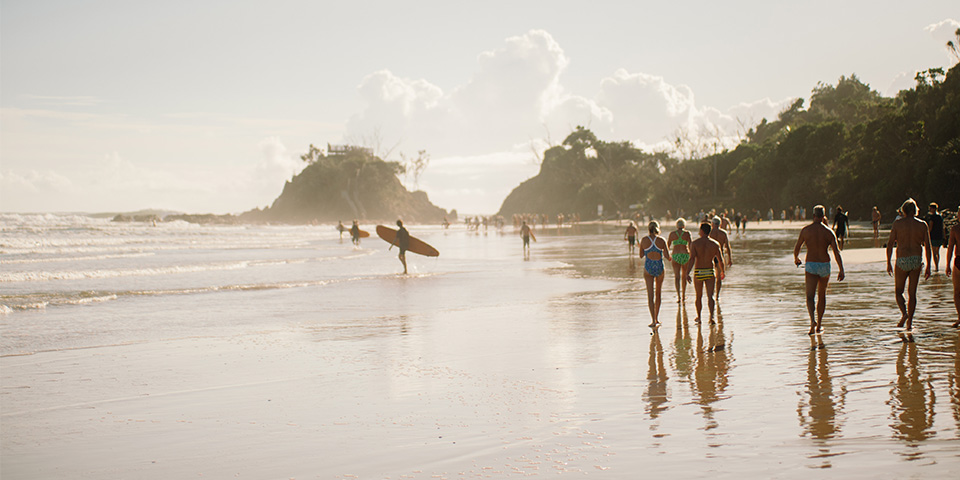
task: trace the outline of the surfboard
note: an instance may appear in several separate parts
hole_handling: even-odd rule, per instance
[[[408,251],[426,256],[434,257],[439,256],[439,252],[435,248],[411,235],[409,238],[409,244]],[[378,236],[388,243],[395,245],[397,230],[392,228],[381,225],[377,225],[376,230]]]
[[[359,237],[362,238],[366,238],[370,236],[370,233],[366,231],[361,229],[360,231],[359,229]],[[347,233],[349,233],[349,229],[348,228]]]

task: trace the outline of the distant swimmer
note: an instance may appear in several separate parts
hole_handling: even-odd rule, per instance
[[[360,231],[357,220],[354,220],[350,229],[351,237],[352,241],[355,246],[360,246]]]
[[[677,230],[670,233],[667,242],[671,249],[671,262],[673,269],[675,280],[675,285],[678,296],[678,303],[685,301],[686,282],[683,281],[681,273],[684,267],[690,258],[690,254],[689,245],[692,240],[690,232],[685,229],[685,218],[679,218],[676,223]]]
[[[630,256],[634,253],[636,245],[636,239],[638,231],[633,221],[630,221],[626,230],[624,234],[624,238],[628,243],[628,249]]]
[[[403,274],[408,274],[405,254],[409,246],[410,236],[408,231],[403,225],[402,220],[397,220],[396,225],[397,223],[398,228],[394,242],[391,245],[391,249],[394,244],[398,246],[399,252],[398,257],[404,268]]]
[[[520,231],[521,236],[523,241],[523,248],[524,252],[529,252],[530,247],[530,243],[531,237],[536,241],[535,237],[530,227],[525,220],[523,222]]]
[[[728,233],[721,225],[721,218],[714,216],[712,220],[712,228],[708,235],[720,245],[721,256],[725,250],[727,254],[727,266],[732,266],[732,253],[729,241]],[[722,286],[722,282],[725,277],[725,271],[719,268],[716,277],[716,298],[718,302]],[[715,261],[715,264],[720,264]]]
[[[960,327],[960,271],[960,239],[960,222],[952,226],[949,235],[946,257],[946,267],[945,272],[948,277],[952,276],[953,292],[955,307],[957,311],[957,320],[952,326],[955,328]],[[958,207],[958,216],[960,216],[960,207]]]
[[[724,265],[719,242],[709,237],[713,227],[708,223],[700,224],[699,238],[690,243],[690,258],[684,270],[684,276],[687,283],[691,282],[690,271],[694,272],[693,281],[696,292],[696,304],[697,314],[696,323],[701,323],[702,297],[704,286],[706,286],[711,323],[713,322],[715,301],[713,295],[716,276],[714,268],[715,261],[718,266],[722,276],[724,269]]]
[[[871,220],[873,229],[874,236],[874,240],[877,240],[879,237],[879,229],[880,223],[882,216],[880,212],[875,205],[872,210],[871,216]]]
[[[648,226],[649,235],[644,237],[641,241],[639,247],[642,251],[645,258],[644,269],[644,277],[648,299],[648,305],[652,319],[651,328],[661,325],[658,319],[661,302],[662,285],[664,278],[664,265],[663,256],[667,249],[666,241],[660,235],[660,227],[656,221],[651,221]]]
[[[824,315],[826,302],[825,295],[831,272],[831,260],[827,251],[828,247],[832,249],[839,268],[838,281],[842,281],[845,277],[844,269],[837,238],[833,231],[824,224],[825,210],[822,205],[818,205],[813,208],[814,219],[812,223],[802,228],[794,249],[794,259],[797,266],[803,263],[799,258],[801,247],[806,243],[807,250],[805,266],[805,281],[806,303],[810,319],[810,326],[809,335],[822,332],[822,320]],[[816,318],[813,312],[816,306]]]
[[[837,206],[836,214],[835,214],[833,222],[833,227],[840,251],[843,249],[849,226],[849,221],[848,217],[844,212],[842,206]]]
[[[916,218],[917,204],[912,198],[905,201],[900,209],[903,216],[895,221],[892,226],[886,249],[887,272],[895,277],[896,301],[902,315],[897,327],[912,331],[912,323],[917,301],[916,295],[920,274],[924,264],[923,253],[926,259],[925,279],[930,277],[931,273],[930,266],[931,254],[929,229],[925,221]],[[908,292],[909,300],[906,306],[903,296],[905,285],[909,279]],[[891,265],[891,255],[896,244],[896,269]]]
[[[925,219],[928,225],[930,236],[932,257],[933,261],[934,271],[939,271],[939,261],[940,257],[939,250],[945,243],[944,221],[942,216],[939,212],[939,207],[937,203],[929,203],[929,212]]]

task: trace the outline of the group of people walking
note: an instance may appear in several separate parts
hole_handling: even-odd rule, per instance
[[[710,321],[714,323],[715,303],[719,298],[726,270],[733,262],[728,233],[722,226],[721,218],[715,216],[701,223],[694,239],[683,218],[676,220],[676,228],[664,240],[658,221],[648,223],[648,234],[637,242],[638,230],[632,221],[624,233],[631,256],[637,247],[644,258],[644,278],[652,321],[650,326],[656,328],[659,324],[662,286],[665,275],[665,262],[671,262],[679,302],[685,301],[687,283],[693,283],[696,293],[696,322],[701,323],[703,290],[706,290]],[[917,218],[918,208],[915,200],[907,199],[900,208],[900,216],[893,222],[886,248],[887,273],[895,278],[896,301],[902,315],[897,326],[910,331],[913,327],[917,287],[921,273],[928,279],[931,274],[931,260],[938,269],[940,248],[947,239],[946,275],[952,279],[957,317],[954,328],[960,327],[960,274],[953,274],[960,266],[960,224],[952,226],[948,239],[944,236],[943,221],[936,204],[931,204],[927,221]],[[826,304],[825,295],[831,275],[831,258],[827,250],[832,250],[838,267],[837,280],[843,282],[845,275],[841,250],[849,229],[847,216],[839,206],[831,229],[828,223],[826,210],[821,204],[814,207],[812,222],[801,229],[794,250],[794,261],[797,266],[804,265],[806,303],[810,321],[809,335],[821,334]],[[876,208],[872,219],[875,232],[880,224]],[[806,246],[805,262],[800,260],[800,251]],[[895,264],[890,261],[895,250]]]

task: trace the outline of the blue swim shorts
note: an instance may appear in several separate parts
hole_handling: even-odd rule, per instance
[[[807,261],[805,265],[805,272],[814,275],[821,277],[829,277],[831,272],[831,262],[811,262]]]

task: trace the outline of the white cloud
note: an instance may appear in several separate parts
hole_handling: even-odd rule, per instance
[[[940,47],[944,49],[949,59],[948,66],[957,63],[958,59],[950,54],[947,50],[946,45],[948,41],[952,41],[955,45],[958,41],[956,33],[960,27],[960,22],[951,18],[947,18],[939,22],[926,26],[924,30],[930,33],[931,37],[938,42]]]

